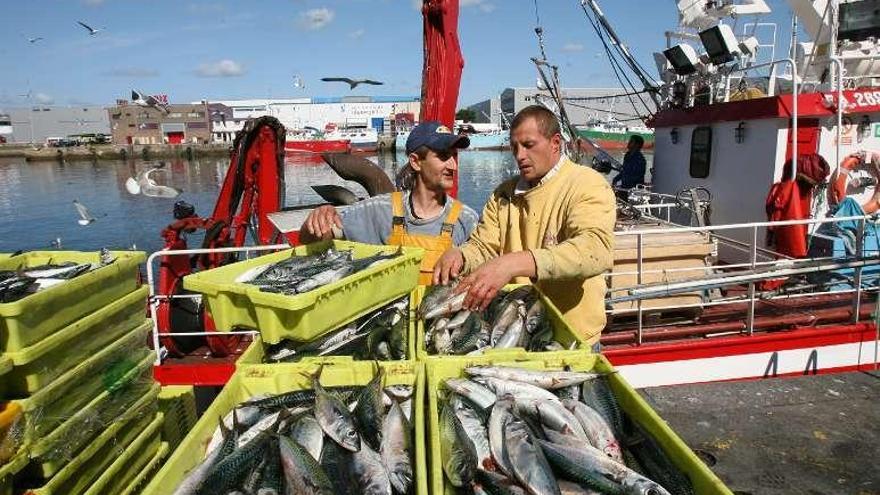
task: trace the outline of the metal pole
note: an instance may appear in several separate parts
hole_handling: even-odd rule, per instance
[[[637,237],[637,284],[642,284],[643,254],[643,235],[639,234]],[[641,345],[643,341],[643,302],[641,298],[637,300],[638,321],[637,338],[637,344]]]
[[[750,337],[754,332],[755,302],[755,282],[750,282],[748,287],[749,299],[749,305],[747,319],[747,332]],[[756,265],[757,249],[757,227],[754,227],[752,232],[751,257],[751,269],[754,269]]]
[[[855,296],[853,303],[853,312],[852,323],[858,323],[859,319],[860,304],[862,284],[862,266],[856,266],[854,274]],[[864,236],[866,223],[864,219],[859,221],[856,242],[856,253],[857,259],[864,259]]]

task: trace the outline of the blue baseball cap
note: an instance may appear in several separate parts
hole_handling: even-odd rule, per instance
[[[467,148],[471,142],[467,136],[453,134],[450,129],[439,122],[435,121],[427,121],[419,124],[412,129],[406,142],[406,154],[412,153],[421,146],[425,146],[434,151],[445,151],[451,148]]]

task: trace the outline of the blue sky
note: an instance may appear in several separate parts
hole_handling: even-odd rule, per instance
[[[31,102],[62,105],[109,104],[135,87],[149,93],[167,93],[172,103],[203,99],[355,95],[419,95],[422,58],[422,23],[417,0],[291,0],[241,1],[32,0],[4,2],[0,24],[0,107],[26,106]],[[510,86],[535,86],[536,72],[528,58],[537,55],[534,0],[462,0],[459,32],[465,63],[459,102],[460,107],[489,97]],[[560,66],[562,83],[567,86],[609,87],[618,85],[577,0],[536,0],[550,60]],[[651,53],[665,47],[664,31],[675,27],[677,16],[673,0],[599,0],[603,10],[646,68],[654,69]],[[790,11],[783,0],[770,0],[774,13],[761,21],[779,22],[779,38],[788,38]],[[361,86],[352,91],[340,83],[323,83],[320,77],[345,76],[385,81],[385,86]],[[76,23],[78,19],[102,31],[93,36]],[[302,79],[305,88],[294,87],[294,75]],[[28,38],[43,37],[32,44]]]

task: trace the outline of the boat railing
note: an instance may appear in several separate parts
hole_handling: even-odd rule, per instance
[[[731,83],[734,79],[740,79],[748,73],[762,69],[769,68],[769,77],[767,89],[767,96],[776,96],[778,84],[777,80],[782,76],[777,73],[780,66],[787,66],[791,70],[790,74],[797,74],[796,63],[793,58],[785,58],[759,64],[751,65],[746,67],[734,68],[725,75],[724,90],[724,95],[723,102],[729,102]],[[791,76],[793,87],[792,94],[798,94],[797,84],[798,85],[797,77]],[[796,98],[794,111],[796,114]]]
[[[635,237],[635,270],[606,273],[610,288],[613,277],[636,277],[636,286],[609,289],[607,316],[636,316],[637,343],[642,344],[646,314],[723,305],[747,303],[746,332],[750,335],[754,333],[755,308],[758,301],[799,298],[829,294],[852,294],[852,323],[858,323],[863,292],[876,292],[880,273],[863,276],[863,267],[880,264],[880,252],[876,249],[865,249],[864,240],[868,228],[877,229],[875,216],[852,216],[815,219],[746,223],[689,227],[668,224],[658,227],[615,231],[616,240]],[[857,225],[854,246],[855,256],[839,257],[811,257],[805,260],[793,259],[760,246],[761,234],[768,228],[802,225],[817,227],[821,225],[842,223]],[[660,242],[650,242],[651,238],[671,234],[695,234],[710,242],[744,254],[742,262],[666,269],[646,269],[645,248],[670,245]],[[851,288],[836,287],[829,290],[821,283],[792,293],[781,291],[758,294],[755,289],[761,280],[786,278],[792,275],[839,272],[852,269]],[[747,295],[685,304],[643,306],[646,300],[676,294],[682,294],[734,286],[747,286]],[[665,280],[667,276],[684,274],[690,272],[696,275],[691,278],[678,278],[673,282],[645,284],[650,275],[659,275]],[[614,302],[635,302],[635,307],[613,308]],[[738,239],[735,231],[746,232],[750,240],[746,242]],[[678,205],[645,205],[646,208],[674,206]],[[875,282],[872,286],[865,287],[865,282]]]
[[[168,256],[200,254],[232,253],[243,252],[248,257],[254,252],[288,249],[292,246],[285,244],[275,244],[273,245],[251,246],[220,248],[209,248],[174,250],[160,250],[149,255],[146,261],[147,281],[149,292],[149,311],[152,322],[152,338],[153,348],[156,354],[155,365],[161,365],[162,359],[157,313],[160,302],[164,300],[179,299],[186,299],[201,300],[201,294],[177,294],[169,295],[156,293],[156,279],[154,269],[155,260]],[[252,330],[244,331],[204,332],[173,332],[174,337],[194,336],[258,335],[260,331]]]

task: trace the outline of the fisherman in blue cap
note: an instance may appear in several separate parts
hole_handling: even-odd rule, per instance
[[[397,176],[398,191],[373,197],[357,203],[340,212],[328,205],[314,209],[303,223],[300,233],[301,240],[306,243],[340,237],[357,242],[422,247],[425,252],[420,271],[420,284],[432,284],[434,264],[445,251],[466,241],[480,218],[474,210],[449,196],[447,192],[454,184],[454,176],[458,166],[458,150],[469,147],[469,137],[453,134],[447,127],[436,121],[421,122],[412,129],[406,143],[407,163]]]

